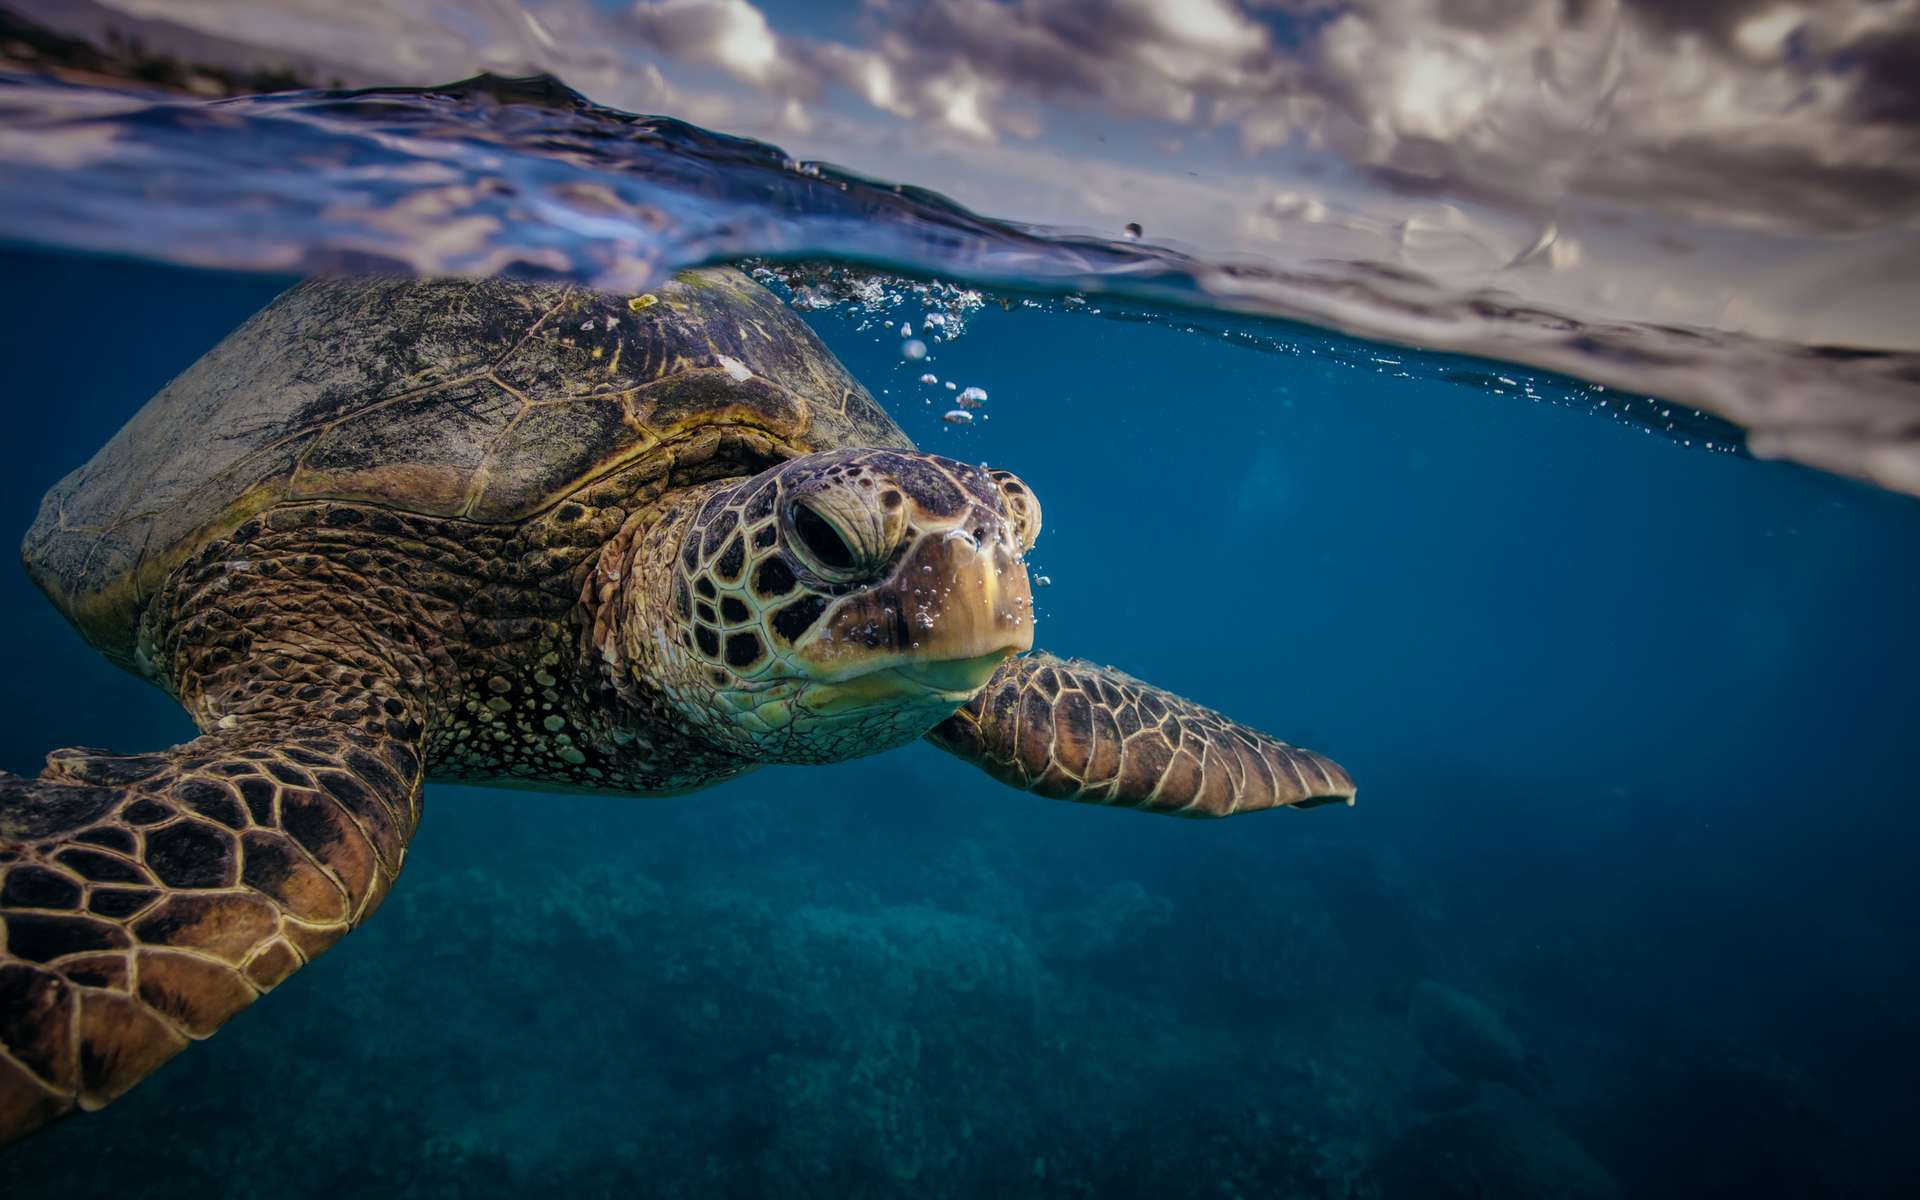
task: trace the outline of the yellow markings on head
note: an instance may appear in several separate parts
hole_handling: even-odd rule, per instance
[[[639,313],[644,311],[659,303],[659,297],[652,293],[648,293],[628,299],[627,305],[630,312]]]

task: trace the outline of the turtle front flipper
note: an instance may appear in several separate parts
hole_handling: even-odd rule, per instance
[[[115,1099],[191,1042],[204,1037],[357,925],[380,903],[396,876],[418,819],[421,775],[417,724],[388,716],[379,697],[333,697],[296,719],[254,719],[161,753],[121,756],[86,750],[56,751],[39,780],[0,773],[0,1129],[2,1145],[77,1107],[92,1111]],[[360,721],[315,720],[315,708],[366,711]]]
[[[1316,753],[1298,749],[1109,667],[1038,653],[1006,661],[975,700],[929,732],[927,740],[982,768],[1005,784],[1045,796],[1193,817],[1217,817],[1276,807],[1307,807],[1354,800],[1355,787],[1343,768]]]

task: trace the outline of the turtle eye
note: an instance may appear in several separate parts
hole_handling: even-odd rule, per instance
[[[856,568],[856,561],[854,552],[830,521],[805,502],[793,505],[792,522],[796,538],[816,565],[831,573],[846,573]]]
[[[833,521],[803,499],[789,508],[789,526],[800,557],[818,576],[836,582],[849,582],[864,575],[859,555]]]
[[[833,583],[851,583],[870,578],[884,568],[897,543],[897,532],[888,530],[886,521],[875,518],[866,505],[842,503],[846,498],[830,492],[799,499],[787,509],[786,520],[791,546],[797,556],[816,576]]]

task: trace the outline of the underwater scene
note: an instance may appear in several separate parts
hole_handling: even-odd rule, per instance
[[[1876,1197],[1908,1194],[1917,1172],[1920,792],[1920,356],[1914,203],[1898,189],[1912,97],[1888,82],[1905,8],[1867,5],[1843,40],[1810,14],[1755,52],[1758,8],[1726,18],[1755,72],[1844,60],[1882,91],[1828,164],[1863,201],[1844,222],[1818,174],[1759,196],[1664,267],[1565,248],[1655,226],[1574,211],[1515,236],[1484,187],[1386,258],[1336,239],[1294,246],[1303,207],[1256,198],[1292,251],[1210,250],[1170,212],[1233,192],[1229,179],[1108,192],[1117,220],[1071,222],[1038,190],[966,197],[898,133],[856,167],[788,157],[775,135],[858,141],[846,88],[925,136],[1051,148],[1042,176],[1105,169],[1018,123],[1093,76],[995,92],[1057,42],[1124,64],[1138,106],[1177,84],[1227,111],[1229,67],[1302,60],[1396,6],[1072,3],[789,6],[715,2],[323,5],[0,4],[0,342],[6,349],[0,510],[24,568],[0,573],[0,1193],[22,1197]],[[1629,97],[1648,7],[1517,5],[1427,15],[1494,48],[1532,12],[1563,48],[1612,29],[1607,96]],[[938,88],[944,46],[981,90],[969,109]],[[1399,175],[1370,202],[1411,212],[1431,199]],[[967,60],[968,34],[1022,49]],[[1617,269],[1648,288],[1578,290]],[[1764,249],[1786,263],[1749,302]],[[1812,313],[1849,274],[1861,294]]]

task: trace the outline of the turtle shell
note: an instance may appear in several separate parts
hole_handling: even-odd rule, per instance
[[[49,491],[22,548],[28,572],[92,643],[115,660],[131,666],[139,612],[164,579],[193,552],[274,504],[333,498],[484,523],[523,522],[584,486],[683,442],[726,443],[690,436],[718,425],[748,426],[788,454],[862,446],[909,447],[906,437],[785,303],[734,269],[682,273],[652,293],[634,296],[504,280],[329,279],[304,282],[275,299],[150,400],[95,456]]]

